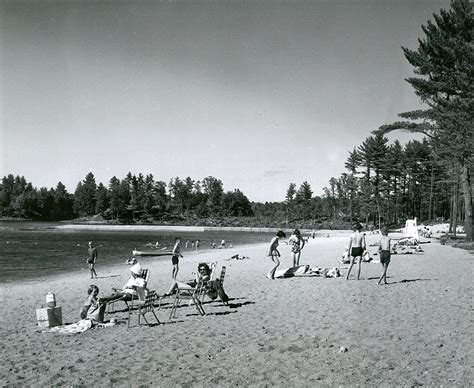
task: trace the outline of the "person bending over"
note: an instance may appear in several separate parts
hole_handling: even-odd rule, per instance
[[[280,261],[279,260],[280,254],[277,248],[278,248],[279,243],[279,239],[287,237],[286,236],[286,234],[282,231],[281,230],[277,232],[276,236],[272,238],[269,248],[267,252],[267,256],[272,258],[271,259],[275,265],[274,266],[269,272],[267,275],[268,278],[274,280],[275,278],[275,272],[279,265],[280,265]]]

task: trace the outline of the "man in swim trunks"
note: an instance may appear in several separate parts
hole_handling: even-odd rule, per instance
[[[175,280],[177,276],[177,274],[179,270],[178,263],[179,265],[179,257],[183,258],[183,256],[180,252],[180,238],[176,238],[175,240],[175,244],[172,253],[172,262],[173,268],[172,275],[172,279]]]
[[[361,232],[363,226],[359,223],[355,223],[353,226],[353,232],[350,238],[349,246],[349,250],[351,258],[350,265],[347,275],[346,280],[348,280],[351,271],[356,259],[358,258],[358,264],[359,262],[357,280],[360,280],[361,265],[362,261],[362,256],[366,248],[365,236]]]
[[[388,231],[385,227],[382,231],[382,236],[379,245],[380,261],[383,268],[383,272],[377,283],[379,286],[381,283],[383,279],[385,284],[387,285],[386,274],[391,257],[391,240],[388,236]]]
[[[95,269],[95,265],[98,255],[97,249],[94,245],[92,241],[91,240],[88,244],[89,248],[88,249],[87,255],[87,259],[86,261],[89,266],[91,278],[92,280],[95,276],[96,279],[98,277],[96,272]]]

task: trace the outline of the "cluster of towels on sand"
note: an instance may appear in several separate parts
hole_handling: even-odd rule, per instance
[[[312,268],[308,265],[300,265],[302,266],[288,268],[284,269],[280,269],[275,271],[275,278],[303,277],[317,276],[321,276],[327,278],[331,278],[340,277],[341,275],[339,268],[335,267],[331,268],[326,268],[314,267]]]

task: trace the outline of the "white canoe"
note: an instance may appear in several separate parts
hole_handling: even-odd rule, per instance
[[[150,250],[144,251],[135,250],[132,250],[132,255],[135,256],[168,256],[172,255],[172,252],[170,251]]]

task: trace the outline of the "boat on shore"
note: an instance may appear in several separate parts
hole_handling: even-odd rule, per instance
[[[135,256],[168,256],[172,255],[172,252],[170,251],[153,250],[149,250],[143,251],[134,249],[133,251],[132,249],[132,255]]]

